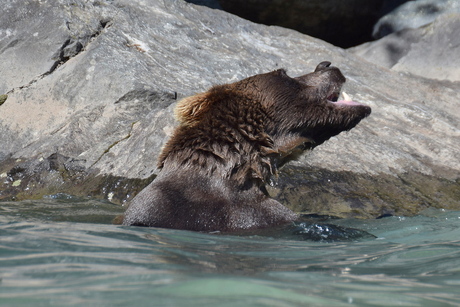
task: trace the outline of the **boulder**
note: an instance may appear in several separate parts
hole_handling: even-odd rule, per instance
[[[414,0],[402,4],[378,20],[373,29],[372,35],[376,40],[392,33],[399,32],[408,29],[416,29],[431,23],[442,15],[459,14],[460,12],[460,2],[457,0]]]
[[[399,72],[407,72],[427,78],[432,78],[441,80],[460,81],[460,48],[457,47],[460,43],[460,14],[444,14],[428,25],[415,29],[407,29],[396,32],[384,37],[377,41],[371,42],[349,49],[350,52],[360,56],[368,61]]]
[[[176,123],[171,112],[178,99],[207,89],[214,84],[234,82],[242,78],[284,67],[292,77],[311,72],[320,61],[329,60],[349,79],[344,89],[353,99],[371,105],[373,114],[348,133],[339,135],[281,170],[270,190],[273,195],[298,212],[360,217],[374,217],[384,214],[415,214],[428,206],[460,210],[459,181],[460,162],[459,151],[460,84],[421,78],[374,65],[342,49],[292,30],[255,24],[225,12],[191,4],[180,0],[109,1],[63,0],[57,3],[13,0],[2,6],[4,18],[0,19],[0,92],[3,102],[0,107],[0,199],[32,199],[55,193],[63,193],[104,198],[117,203],[125,203],[156,176],[156,158]]]

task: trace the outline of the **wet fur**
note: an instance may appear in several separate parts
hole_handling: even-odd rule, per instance
[[[345,79],[338,69],[323,61],[313,73],[296,78],[289,77],[284,70],[254,76],[235,83],[216,86],[206,92],[189,97],[179,102],[176,108],[176,116],[181,123],[164,147],[158,162],[161,171],[156,179],[133,199],[125,214],[123,225],[149,226],[204,231],[229,231],[267,227],[292,221],[299,216],[267,195],[265,185],[282,165],[297,157],[305,150],[314,148],[338,133],[352,128],[363,118],[370,114],[370,108],[366,106],[339,106],[327,101],[327,97],[339,91]]]

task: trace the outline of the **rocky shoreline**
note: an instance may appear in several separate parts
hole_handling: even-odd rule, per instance
[[[298,212],[323,214],[345,217],[371,218],[386,214],[413,215],[428,207],[460,210],[460,84],[454,77],[444,78],[421,74],[414,70],[380,66],[360,57],[357,49],[348,51],[289,29],[255,24],[225,12],[180,1],[61,1],[57,3],[15,0],[3,5],[4,17],[0,22],[0,94],[3,101],[0,106],[0,200],[33,199],[60,192],[107,199],[120,205],[130,199],[155,177],[159,151],[175,125],[172,111],[178,99],[205,90],[215,84],[233,82],[248,76],[286,67],[289,75],[296,76],[312,71],[317,63],[327,59],[341,69],[348,80],[344,89],[353,99],[370,105],[374,113],[355,129],[332,139],[283,169],[270,192],[287,206]],[[436,50],[448,50],[447,57],[426,63],[433,72],[459,60],[457,49],[442,46],[459,39],[441,35],[452,28],[433,25],[426,34],[432,38],[430,54],[436,58]],[[398,67],[424,65],[420,52],[425,45],[409,45],[412,49]],[[449,25],[455,25],[460,16],[449,16]],[[423,35],[419,43],[430,43]]]

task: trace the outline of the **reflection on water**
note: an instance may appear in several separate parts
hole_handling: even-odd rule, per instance
[[[124,306],[130,305],[151,306],[345,306],[460,306],[460,212],[430,211],[421,216],[409,218],[391,217],[378,220],[331,220],[327,222],[341,229],[358,229],[377,236],[338,242],[314,242],[257,233],[238,235],[207,234],[174,230],[114,226],[109,222],[124,209],[111,204],[92,200],[59,199],[48,199],[38,202],[0,203],[0,306]]]

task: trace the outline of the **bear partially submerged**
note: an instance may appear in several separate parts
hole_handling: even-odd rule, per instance
[[[204,231],[229,231],[267,227],[296,220],[299,216],[269,196],[264,186],[283,164],[294,159],[305,150],[311,149],[343,131],[350,130],[372,112],[369,106],[351,101],[338,101],[341,88],[346,79],[338,68],[330,66],[331,62],[321,62],[313,72],[296,78],[290,78],[283,69],[253,76],[235,83],[216,86],[206,92],[181,100],[176,107],[176,116],[180,123],[161,153],[158,166],[161,170],[157,178],[132,200],[124,216],[123,225],[147,226]]]

